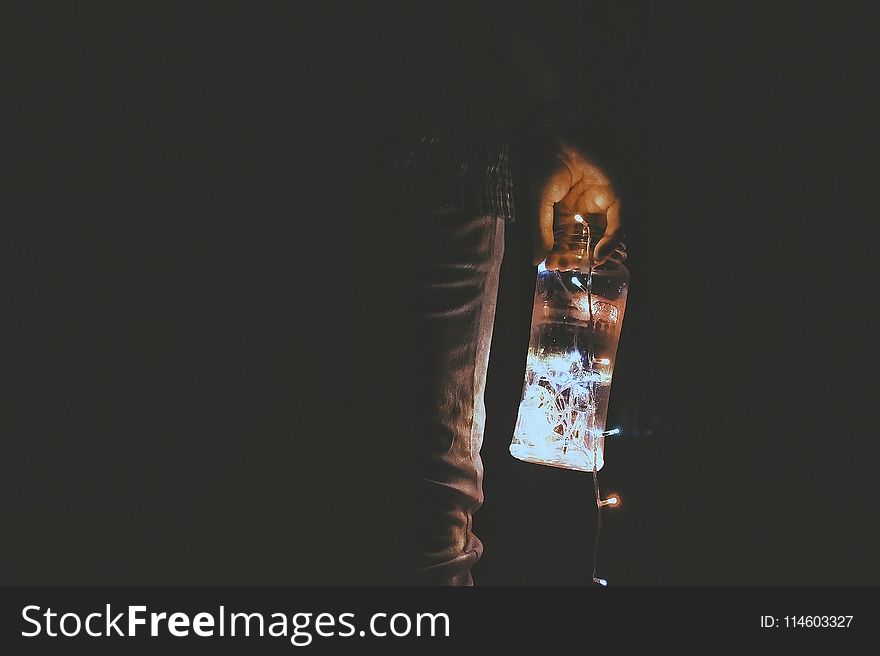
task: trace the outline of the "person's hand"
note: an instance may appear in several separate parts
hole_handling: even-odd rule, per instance
[[[542,153],[532,153],[536,160],[531,163],[532,191],[533,206],[529,208],[529,219],[533,232],[533,264],[539,264],[547,257],[554,245],[554,215],[568,215],[598,213],[605,214],[607,225],[604,236],[596,245],[593,252],[593,264],[598,265],[608,260],[622,262],[626,257],[620,214],[620,203],[610,179],[598,165],[589,160],[582,150],[560,138],[553,138]]]

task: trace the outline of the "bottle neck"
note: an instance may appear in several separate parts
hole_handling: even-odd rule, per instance
[[[596,243],[601,239],[604,234],[607,224],[607,220],[604,214],[597,213],[593,214],[556,214],[554,218],[554,243],[551,254],[576,259],[582,267],[589,266]]]

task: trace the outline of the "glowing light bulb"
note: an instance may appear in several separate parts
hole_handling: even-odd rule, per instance
[[[595,362],[599,364],[606,365],[610,364],[610,359],[608,358],[600,358],[595,361]]]
[[[575,214],[574,216],[574,220],[580,223],[584,223],[583,217],[579,214]]]
[[[593,582],[600,585],[606,588],[608,584],[607,580],[601,578],[595,577],[594,576],[593,581]]]
[[[572,276],[571,281],[571,282],[579,287],[583,288],[583,286],[577,276]]]
[[[601,434],[602,437],[606,437],[620,434],[620,428],[614,428],[609,430],[605,431]]]
[[[616,496],[612,496],[608,498],[600,501],[599,504],[600,507],[610,506],[611,507],[619,507],[619,498]]]

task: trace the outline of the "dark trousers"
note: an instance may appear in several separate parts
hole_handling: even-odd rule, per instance
[[[410,343],[413,372],[420,383],[409,388],[408,401],[412,429],[407,437],[416,448],[416,496],[422,508],[416,510],[414,564],[415,582],[443,584],[472,584],[470,569],[482,555],[482,544],[473,531],[473,515],[483,503],[481,450],[485,420],[484,394],[504,240],[504,221],[490,216],[473,216],[461,210],[448,213],[437,212],[423,218],[416,242],[422,256],[406,289],[412,301],[403,305],[403,321],[417,338]]]
[[[339,441],[347,447],[343,467],[333,474],[334,484],[348,490],[349,507],[332,513],[342,525],[333,532],[340,571],[329,580],[350,583],[471,585],[470,569],[482,555],[482,544],[473,531],[473,516],[483,502],[481,449],[485,419],[484,392],[504,242],[505,220],[458,207],[430,208],[426,211],[408,211],[405,193],[389,198],[387,186],[370,194],[353,225],[350,275],[336,274],[348,290],[346,300],[353,315],[348,373],[350,399],[340,423],[351,431]]]

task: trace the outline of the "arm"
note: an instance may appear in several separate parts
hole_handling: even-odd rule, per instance
[[[625,259],[619,200],[607,167],[600,164],[595,151],[600,150],[596,136],[599,129],[588,113],[590,87],[583,74],[587,66],[584,39],[588,38],[582,2],[568,0],[547,0],[516,9],[495,10],[494,34],[499,47],[503,49],[520,85],[522,98],[532,106],[522,128],[521,150],[523,157],[527,202],[524,214],[532,227],[534,263],[542,261],[553,246],[553,212],[569,214],[601,212],[605,214],[608,223],[605,235],[595,248],[594,259],[597,264],[609,258]]]

